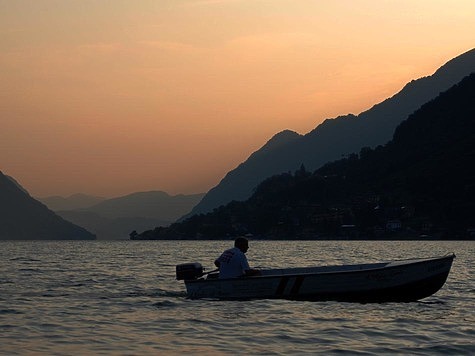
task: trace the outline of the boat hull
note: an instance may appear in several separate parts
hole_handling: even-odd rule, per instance
[[[188,297],[193,299],[208,298],[230,300],[263,299],[279,299],[321,301],[372,302],[409,302],[419,300],[436,293],[444,284],[450,271],[455,255],[428,259],[403,261],[388,263],[347,266],[341,266],[301,269],[265,270],[261,276],[247,277],[228,279],[201,279],[185,281]]]

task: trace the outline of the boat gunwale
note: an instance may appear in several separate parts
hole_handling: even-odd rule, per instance
[[[330,275],[364,273],[385,270],[389,270],[410,265],[415,265],[442,260],[451,259],[451,263],[455,259],[456,255],[452,253],[444,256],[424,258],[425,259],[417,259],[413,258],[404,260],[400,260],[388,261],[386,265],[382,267],[364,269],[358,270],[338,271],[316,272],[285,274],[267,275],[243,276],[234,278],[218,279],[220,278],[212,279],[206,279],[202,278],[190,280],[184,280],[185,284],[192,283],[190,284],[200,283],[232,281],[243,281],[274,278],[306,276],[315,275]],[[403,262],[406,261],[407,263],[392,265],[387,265],[393,262]],[[373,264],[375,265],[386,262],[378,262]],[[323,267],[334,267],[332,266],[320,266]],[[450,272],[451,265],[450,267],[448,272]],[[410,261],[416,261],[411,263]],[[338,265],[334,266],[338,268]]]

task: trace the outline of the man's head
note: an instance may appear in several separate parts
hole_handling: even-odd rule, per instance
[[[248,241],[246,238],[242,237],[239,237],[235,239],[234,246],[238,248],[244,253],[246,253],[249,247],[248,245]]]

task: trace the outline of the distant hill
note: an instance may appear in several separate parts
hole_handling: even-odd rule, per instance
[[[410,82],[398,93],[392,97],[374,106],[370,109],[358,115],[348,115],[326,120],[312,131],[305,135],[300,135],[291,131],[285,131],[278,134],[260,149],[252,154],[248,159],[226,175],[219,184],[210,190],[201,201],[185,218],[196,214],[208,212],[233,200],[242,201],[250,197],[256,186],[265,179],[273,175],[297,170],[303,163],[307,169],[313,170],[318,168],[327,162],[338,159],[345,155],[357,152],[364,146],[373,147],[384,144],[390,140],[395,128],[412,113],[424,104],[452,86],[471,73],[475,71],[475,48],[448,62],[433,74]]]
[[[92,212],[72,210],[70,211],[59,211],[56,213],[65,219],[85,228],[95,234],[98,239],[105,240],[129,239],[129,236],[132,231],[142,231],[153,228],[156,226],[167,226],[174,221],[162,220],[157,218],[135,217],[126,217],[108,218]]]
[[[450,89],[424,105],[398,126],[391,141],[374,149],[365,146],[359,153],[327,164],[312,173],[302,166],[293,173],[285,173],[268,178],[257,187],[253,195],[245,202],[232,202],[217,209],[212,213],[196,215],[182,222],[144,232],[134,239],[224,238],[247,234],[264,238],[312,238],[324,239],[341,238],[398,239],[419,238],[458,239],[475,238],[475,116],[475,74],[472,74]]]
[[[74,194],[68,197],[53,196],[38,198],[37,199],[54,211],[79,209],[88,208],[101,202],[105,200],[105,198],[101,197],[92,196],[84,194]]]
[[[181,194],[173,196],[161,191],[150,191],[148,192],[139,192],[120,197],[108,199],[93,206],[88,208],[87,211],[96,213],[102,216],[111,218],[122,217],[136,217],[159,218],[163,220],[174,221],[186,212],[190,207],[198,203],[204,194],[183,195]]]
[[[65,219],[86,228],[96,234],[99,239],[128,239],[131,232],[135,230],[140,231],[152,228],[158,225],[167,226],[189,211],[201,200],[204,194],[180,195],[172,196],[164,192],[158,191],[150,191],[133,193],[125,196],[102,200],[96,204],[86,207],[67,210],[57,209],[56,213]],[[48,201],[57,207],[65,202],[60,199],[56,199]],[[89,197],[82,196],[82,202],[94,200]],[[71,199],[65,199],[67,204],[71,204]],[[77,205],[78,200],[74,200]]]
[[[90,240],[95,239],[95,236],[83,228],[75,225],[63,219],[50,210],[44,205],[30,196],[13,178],[6,176],[0,171],[0,239],[5,240]]]

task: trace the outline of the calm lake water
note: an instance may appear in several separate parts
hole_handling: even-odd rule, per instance
[[[212,261],[226,248],[232,246],[232,241],[175,241],[11,242],[0,242],[0,354],[117,354],[121,355],[172,354],[307,354],[323,353],[356,354],[475,354],[475,283],[473,277],[475,262],[475,243],[471,242],[329,241],[251,241],[248,256],[251,265],[263,267],[282,267],[373,262],[414,257],[429,257],[454,252],[457,256],[445,286],[433,296],[414,303],[360,304],[331,302],[305,302],[274,300],[240,301],[186,300],[184,283],[175,280],[175,264],[197,261],[212,270]]]

